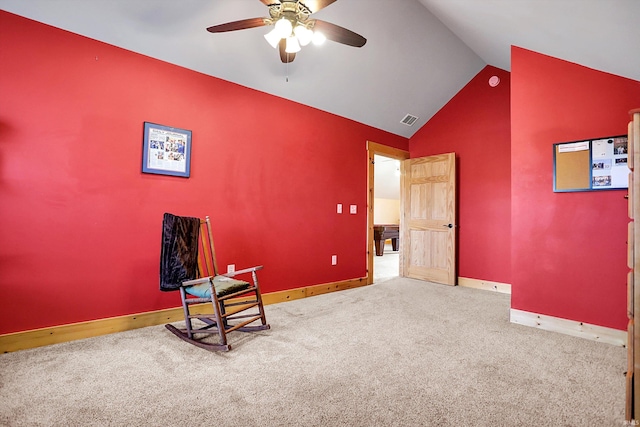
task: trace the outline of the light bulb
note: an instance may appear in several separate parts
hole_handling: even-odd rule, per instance
[[[270,32],[264,35],[265,38],[270,45],[274,48],[278,47],[279,42],[281,39],[276,28],[273,28]]]
[[[298,52],[302,49],[301,48],[296,37],[294,36],[287,37],[286,44],[285,52],[290,53],[294,53]]]
[[[275,29],[280,38],[286,38],[290,36],[293,28],[292,29],[292,24],[289,20],[285,18],[281,18],[281,19],[277,21],[275,25]]]
[[[313,41],[314,45],[321,45],[326,41],[326,37],[321,32],[317,32],[317,31],[313,33],[312,43]]]
[[[313,36],[313,32],[304,26],[303,25],[299,25],[295,27],[294,32],[301,46],[304,46],[308,45],[311,41]]]

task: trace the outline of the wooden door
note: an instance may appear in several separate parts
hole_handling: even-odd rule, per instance
[[[455,153],[441,155],[405,160],[403,163],[401,187],[402,198],[401,205],[402,214],[401,225],[401,245],[400,276],[452,285],[456,285],[456,186]]]

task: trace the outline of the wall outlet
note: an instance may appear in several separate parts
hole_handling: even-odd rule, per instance
[[[340,214],[342,213],[342,204],[337,204],[337,213]]]
[[[235,264],[231,264],[227,265],[227,273],[234,273],[235,271]]]
[[[337,265],[337,255],[332,255],[331,260],[331,264],[333,265]]]
[[[350,205],[350,214],[356,214],[357,212],[357,205]]]

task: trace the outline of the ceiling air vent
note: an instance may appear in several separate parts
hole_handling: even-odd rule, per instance
[[[407,114],[400,122],[406,125],[411,126],[417,121],[418,117]]]

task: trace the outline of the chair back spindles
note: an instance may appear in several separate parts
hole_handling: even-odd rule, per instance
[[[211,224],[209,216],[206,216],[205,219],[208,244],[211,254],[210,258],[213,262],[214,275],[220,274],[217,263],[215,251],[214,247],[213,236],[211,229]]]
[[[211,229],[210,218],[208,216],[200,222],[200,232],[198,256],[198,261],[199,277],[215,276],[219,274],[215,253]]]

